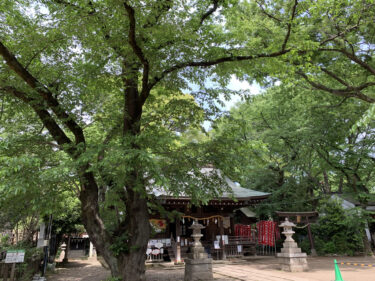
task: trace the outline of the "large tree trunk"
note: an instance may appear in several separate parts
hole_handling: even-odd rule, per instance
[[[145,280],[145,261],[147,245],[150,235],[149,212],[148,214],[147,200],[144,195],[129,189],[127,193],[127,199],[126,207],[127,213],[125,226],[129,236],[128,244],[129,252],[122,254],[119,258],[119,270],[124,281],[141,281]]]
[[[119,276],[119,271],[117,259],[112,253],[110,249],[113,239],[105,229],[104,225],[100,217],[99,211],[98,196],[98,187],[93,174],[90,172],[83,172],[81,176],[81,191],[80,196],[81,206],[82,220],[86,230],[88,233],[92,242],[95,246],[99,253],[101,254],[111,270],[112,276]]]
[[[141,281],[145,280],[145,263],[147,244],[151,232],[149,220],[149,215],[147,203],[147,198],[146,185],[143,180],[143,173],[134,169],[129,174],[126,184],[126,191],[124,200],[126,209],[126,216],[123,231],[126,231],[128,238],[127,243],[128,251],[121,254],[118,261],[120,273],[123,281]],[[124,73],[126,78],[123,80],[125,85],[124,98],[124,113],[123,136],[137,136],[140,132],[140,121],[142,113],[142,105],[138,91],[137,78],[138,64],[134,63],[129,65],[125,65]],[[132,142],[131,145],[133,149],[141,149],[138,145]]]
[[[119,191],[119,196],[124,202],[126,209],[125,220],[120,224],[115,232],[110,234],[106,231],[104,225],[99,216],[98,189],[93,173],[84,172],[81,196],[83,221],[93,243],[101,254],[110,268],[112,276],[122,278],[123,281],[141,281],[145,280],[145,262],[147,245],[151,230],[150,228],[146,189],[142,173],[134,168],[128,175],[124,187],[123,192]],[[123,132],[124,137],[135,136],[140,133],[140,120],[142,112],[142,105],[137,87],[137,73],[138,69],[137,65],[124,65],[124,109]],[[132,149],[141,149],[137,144],[131,142]]]

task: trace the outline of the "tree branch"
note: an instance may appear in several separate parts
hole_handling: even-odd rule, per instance
[[[337,38],[342,36],[343,35],[344,35],[349,32],[359,27],[359,23],[360,19],[359,19],[357,24],[353,26],[349,27],[346,29],[340,32],[338,32],[338,34],[333,35],[328,38],[320,43],[320,47],[321,46],[327,43],[336,39]]]
[[[69,138],[56,122],[50,114],[44,107],[44,103],[40,99],[36,99],[27,94],[16,89],[17,88],[7,86],[7,87],[0,88],[0,90],[8,93],[21,100],[32,107],[36,113],[39,117],[45,127],[47,128],[51,135],[58,144],[61,147],[65,146],[67,151],[69,155],[75,156],[76,148],[72,146],[72,142]]]
[[[148,83],[148,90],[150,90],[168,74],[175,71],[188,67],[207,67],[215,65],[226,62],[241,61],[251,60],[259,58],[266,58],[277,57],[285,54],[291,51],[289,49],[285,49],[290,36],[292,27],[292,22],[296,15],[296,11],[298,3],[298,0],[295,0],[294,4],[292,8],[292,12],[290,21],[287,26],[288,29],[282,45],[280,51],[275,52],[268,54],[261,53],[261,54],[245,56],[235,56],[223,57],[211,60],[205,61],[190,61],[179,63],[161,72],[160,76],[156,76]],[[208,16],[214,12],[217,8],[219,0],[214,1],[214,7],[204,14]],[[142,98],[142,104],[146,100]]]
[[[359,65],[374,75],[375,75],[375,69],[370,66],[370,65],[363,61],[353,54],[344,49],[325,48],[320,48],[319,51],[337,52],[341,53],[351,60]]]
[[[334,79],[348,88],[351,87],[347,82],[342,79],[332,72],[325,68],[321,67],[321,70]]]
[[[256,1],[256,2],[261,9],[263,14],[264,14],[268,17],[280,23],[282,22],[282,20],[274,16],[266,11],[263,6],[259,1]]]
[[[375,99],[368,96],[360,92],[362,90],[368,87],[373,86],[375,85],[375,82],[371,82],[365,83],[357,87],[348,87],[344,89],[336,89],[330,88],[320,83],[315,82],[309,79],[307,75],[300,71],[296,72],[301,76],[313,87],[320,90],[328,92],[337,96],[349,98],[351,97],[355,97],[369,103],[375,103]]]
[[[205,20],[218,9],[218,6],[219,0],[213,0],[212,3],[213,3],[213,7],[207,11],[207,12],[203,14],[200,21],[200,25],[202,25]]]
[[[79,125],[75,122],[71,116],[62,109],[58,101],[47,87],[42,84],[34,77],[22,66],[14,55],[0,42],[0,54],[4,59],[9,67],[21,78],[33,89],[35,90],[46,103],[58,118],[74,135],[76,144],[81,143],[85,143],[83,131]],[[43,105],[43,109],[46,107],[38,101],[39,105]],[[38,99],[32,98],[36,101]]]
[[[283,45],[282,46],[282,50],[285,50],[286,46],[290,36],[292,25],[292,23],[295,17],[296,13],[296,9],[298,4],[298,0],[295,0],[292,8],[292,12],[291,17],[287,25],[287,33],[284,39]]]
[[[129,20],[129,34],[128,32],[129,39],[129,43],[133,50],[136,55],[139,59],[143,65],[142,86],[142,91],[141,95],[143,96],[142,99],[146,99],[149,92],[148,90],[149,88],[148,84],[149,78],[149,63],[144,54],[142,50],[137,43],[136,38],[136,27],[135,12],[133,8],[125,1],[124,6],[127,12]]]
[[[149,87],[150,89],[154,86],[168,74],[174,71],[188,67],[208,67],[220,64],[221,63],[227,62],[242,61],[246,61],[255,59],[260,58],[268,58],[280,56],[290,52],[290,49],[286,49],[268,54],[261,54],[245,56],[235,56],[223,57],[211,60],[203,61],[193,61],[183,62],[175,65],[163,71],[160,75],[156,77],[150,82]]]

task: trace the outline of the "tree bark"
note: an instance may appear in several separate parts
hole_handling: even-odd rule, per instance
[[[108,234],[100,217],[99,211],[98,196],[98,187],[93,174],[90,172],[83,172],[81,179],[81,189],[80,198],[81,204],[82,220],[86,230],[89,234],[90,238],[95,246],[101,254],[111,270],[112,276],[119,276],[119,271],[118,267],[117,258],[111,253],[110,247],[112,244],[112,237]]]
[[[369,241],[365,230],[364,229],[362,237],[364,248],[364,256],[372,256],[372,257],[374,256],[371,246],[371,242]]]
[[[329,181],[328,175],[325,170],[324,172],[323,170],[324,184],[324,193],[326,194],[330,194],[331,192],[331,187]]]
[[[128,246],[129,251],[123,254],[119,258],[119,268],[121,276],[124,281],[145,281],[145,256],[148,241],[151,231],[149,221],[149,216],[147,204],[147,198],[139,192],[135,191],[131,188],[129,188],[127,194],[126,210],[127,212],[125,223],[125,229],[129,235]]]

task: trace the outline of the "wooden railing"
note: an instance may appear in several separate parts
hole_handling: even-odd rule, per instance
[[[276,251],[275,252],[275,247],[271,247],[258,244],[258,240],[255,231],[250,237],[236,236],[228,236],[228,243],[224,245],[221,239],[219,244],[221,248],[215,249],[214,245],[214,241],[201,241],[206,250],[212,258],[216,259],[220,259],[228,257],[239,257],[245,255],[274,255]],[[160,262],[164,260],[163,257],[167,248],[169,257],[172,261],[176,261],[178,255],[177,250],[177,242],[171,236],[171,243],[167,246],[165,243],[163,246],[163,251],[156,255],[151,253],[147,254],[147,262]],[[188,250],[188,246],[185,245],[180,247],[180,258],[184,259]],[[155,247],[151,247],[152,250],[156,249]]]

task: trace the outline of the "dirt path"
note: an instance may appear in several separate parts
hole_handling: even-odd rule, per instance
[[[214,263],[213,269],[215,281],[228,281],[232,280],[243,281],[330,281],[335,280],[333,258],[323,257],[308,259],[310,270],[307,272],[293,273],[278,271],[278,262],[276,258],[270,257],[253,257],[246,260],[234,260],[223,263]],[[58,268],[56,273],[48,275],[47,281],[102,281],[110,276],[109,271],[105,269],[95,260],[77,260],[70,262],[65,268]],[[336,257],[337,261],[346,263],[351,261],[351,265],[339,265],[344,280],[355,281],[368,281],[375,280],[375,260],[370,258],[356,257],[357,258],[343,257]],[[177,268],[173,266],[163,264],[147,269],[146,273],[147,281],[183,281],[184,273],[183,267]],[[372,263],[374,267],[364,266]],[[357,263],[356,267],[353,263]]]
[[[91,260],[75,260],[68,263],[65,267],[61,268],[57,268],[55,273],[50,274],[46,277],[48,281],[102,281],[109,277],[110,275],[109,271],[103,268],[99,262],[93,259]],[[184,281],[184,269],[180,267],[179,268],[171,267],[158,266],[147,269],[146,275],[147,281]],[[214,281],[227,281],[232,280],[222,277],[224,276],[218,276]]]
[[[69,262],[65,267],[56,269],[56,273],[47,275],[47,280],[50,281],[100,281],[104,280],[110,276],[109,272],[101,266],[101,265],[97,260],[93,259],[87,260],[74,260]]]

